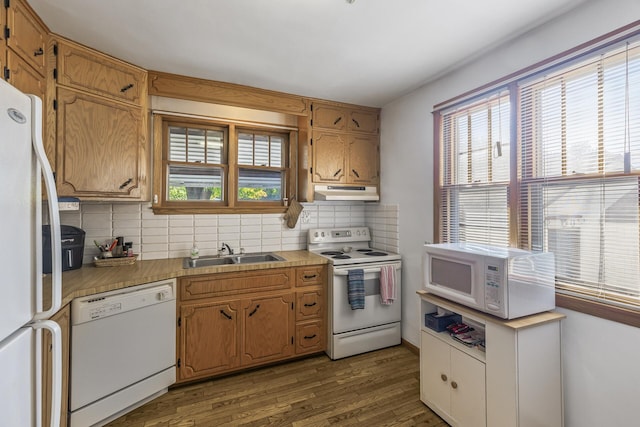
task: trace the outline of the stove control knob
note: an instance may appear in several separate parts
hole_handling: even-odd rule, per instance
[[[318,235],[318,233],[317,230],[314,234],[314,238],[315,236],[317,239]]]
[[[321,232],[321,236],[324,237],[325,235],[325,233],[323,232]]]
[[[356,232],[357,236],[360,236],[360,230],[357,230]]]

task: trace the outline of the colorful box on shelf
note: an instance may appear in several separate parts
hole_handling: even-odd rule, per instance
[[[441,332],[446,330],[447,326],[454,323],[458,323],[462,321],[461,315],[453,313],[451,314],[439,314],[436,312],[432,313],[425,313],[425,326],[437,332]]]

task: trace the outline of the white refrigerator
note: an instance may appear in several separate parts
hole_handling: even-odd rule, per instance
[[[47,319],[60,308],[61,294],[60,224],[55,187],[51,168],[47,160],[42,142],[42,101],[35,96],[22,93],[4,81],[0,80],[0,224],[3,242],[0,247],[0,424],[4,426],[28,427],[42,425],[42,351],[42,329],[51,330],[53,343],[52,354],[53,364],[52,375],[51,426],[59,427],[61,395],[61,339],[59,325]],[[47,284],[47,301],[43,303],[42,243],[43,202],[47,207],[48,221],[51,226],[52,258],[51,290]],[[42,184],[44,180],[47,195],[43,201]]]

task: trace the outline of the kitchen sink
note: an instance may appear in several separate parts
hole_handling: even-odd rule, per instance
[[[246,264],[266,262],[272,262],[285,261],[285,259],[273,253],[250,253],[228,256],[205,256],[195,259],[187,257],[183,259],[183,268],[188,269],[193,268],[238,264]]]
[[[281,257],[272,253],[256,253],[252,254],[247,254],[235,255],[231,257],[234,261],[234,263],[239,264],[257,263],[262,262],[267,262],[284,261],[284,258]]]

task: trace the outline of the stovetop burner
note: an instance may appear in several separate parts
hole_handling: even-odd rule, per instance
[[[311,252],[329,258],[330,264],[341,267],[355,265],[377,264],[385,262],[400,261],[401,258],[399,254],[387,251],[386,248],[381,249],[371,246],[372,240],[370,232],[367,227],[348,227],[333,229],[310,229],[308,232],[308,245],[307,249]]]

